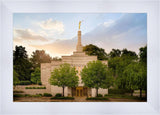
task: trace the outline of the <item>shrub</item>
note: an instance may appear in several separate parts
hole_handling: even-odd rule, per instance
[[[36,94],[42,96],[44,95],[42,94]]]
[[[19,91],[15,90],[15,91],[12,92],[14,93],[23,93],[23,91]]]
[[[16,85],[30,85],[32,83],[29,81],[21,81]]]
[[[103,96],[108,96],[108,94],[106,94]]]
[[[31,97],[31,95],[30,94],[26,94],[23,96],[27,97]]]
[[[98,97],[103,97],[103,95],[102,94],[98,94],[97,98]]]
[[[25,87],[25,89],[46,89],[46,87]]]
[[[42,97],[42,94],[35,94],[37,95],[32,95],[32,97]]]
[[[46,97],[51,97],[52,95],[53,94],[45,93],[42,95]]]
[[[125,94],[126,91],[123,89],[109,89],[108,92],[110,94]]]
[[[35,87],[33,87],[33,89],[38,89]]]
[[[62,94],[58,93],[54,96],[57,97],[62,97]]]
[[[108,98],[102,97],[93,97],[89,98],[86,98],[86,100],[110,100]]]
[[[24,97],[24,95],[22,94],[13,94],[13,97]]]
[[[42,85],[41,80],[40,82],[39,80],[38,85]]]
[[[53,97],[49,99],[59,99],[70,100],[74,100],[74,97]]]

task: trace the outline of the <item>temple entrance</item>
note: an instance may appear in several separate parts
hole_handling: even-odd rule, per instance
[[[76,90],[76,96],[83,96],[83,87],[77,87]]]
[[[73,96],[82,97],[83,96],[87,96],[87,87],[75,87],[77,88],[72,88],[72,90]]]

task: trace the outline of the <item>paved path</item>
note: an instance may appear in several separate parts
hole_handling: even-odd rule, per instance
[[[84,97],[73,97],[75,98],[75,102],[86,102],[86,96],[82,96]]]

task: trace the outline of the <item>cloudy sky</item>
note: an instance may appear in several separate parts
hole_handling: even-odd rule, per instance
[[[126,48],[135,52],[138,53],[139,49],[147,44],[147,14],[143,13],[15,13],[13,16],[13,25],[14,31],[13,40],[13,44],[14,49],[16,45],[21,45],[25,47],[29,56],[31,55],[33,51],[38,50],[44,50],[53,57],[57,56],[60,57],[63,55],[70,55],[76,50],[77,38],[78,25],[79,21],[83,20],[81,24],[82,38],[82,45],[93,44],[99,47],[104,48],[108,54],[113,48],[117,49],[121,49]]]

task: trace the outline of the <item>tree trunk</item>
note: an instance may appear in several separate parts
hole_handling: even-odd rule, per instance
[[[131,90],[131,96],[133,96],[133,90]]]
[[[96,88],[96,95],[98,98],[98,88]]]
[[[140,98],[142,98],[142,89],[140,87]]]
[[[64,86],[62,87],[63,89],[63,95],[62,95],[64,98]]]
[[[72,92],[72,98],[73,96],[73,88],[71,88]]]

